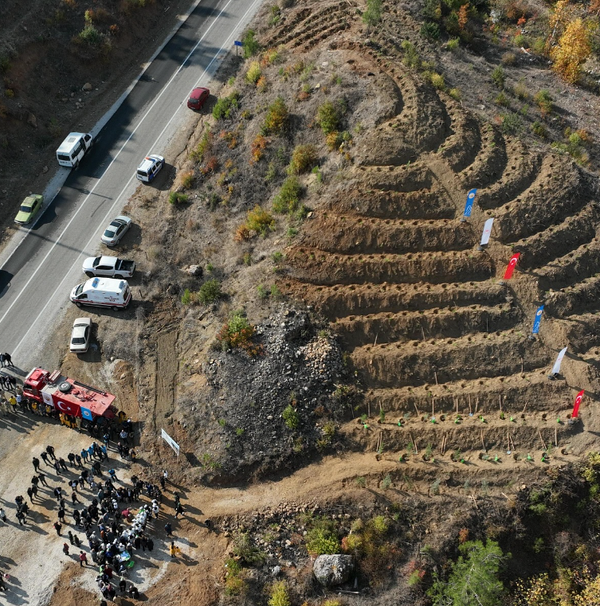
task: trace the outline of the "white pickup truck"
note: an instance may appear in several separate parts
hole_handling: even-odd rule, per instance
[[[130,260],[123,260],[119,258],[111,256],[99,256],[86,258],[83,264],[83,270],[86,275],[90,277],[100,276],[120,279],[132,277],[136,266],[134,261]]]

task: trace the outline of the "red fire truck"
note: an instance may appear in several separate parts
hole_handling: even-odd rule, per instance
[[[23,388],[23,396],[51,406],[59,412],[75,417],[79,417],[88,421],[93,421],[100,417],[111,419],[116,416],[117,411],[113,404],[116,396],[89,386],[64,376],[58,371],[51,372],[35,367],[25,378]]]

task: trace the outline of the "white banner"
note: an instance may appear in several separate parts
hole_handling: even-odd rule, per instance
[[[562,361],[567,351],[568,347],[564,347],[559,353],[556,360],[552,370],[552,375],[556,375],[559,374]]]
[[[494,218],[490,218],[485,222],[483,231],[480,244],[482,246],[488,244],[490,239]]]
[[[164,429],[161,429],[161,436],[169,445],[176,453],[179,458],[180,449],[180,446],[168,435]]]

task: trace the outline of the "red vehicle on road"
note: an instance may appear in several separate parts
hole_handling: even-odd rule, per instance
[[[202,87],[197,87],[191,92],[187,102],[187,107],[197,111],[201,109],[210,95],[209,89]]]
[[[64,376],[58,371],[51,372],[35,367],[25,378],[23,386],[23,393],[25,397],[50,406],[61,413],[93,422],[100,417],[110,420],[116,416],[117,411],[113,404],[116,396]]]

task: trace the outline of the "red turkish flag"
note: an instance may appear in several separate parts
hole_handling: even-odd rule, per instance
[[[578,416],[579,408],[584,395],[584,390],[581,390],[577,395],[574,402],[574,406],[572,414],[572,418],[577,418]]]
[[[510,260],[504,275],[504,280],[507,280],[511,278],[513,274],[514,269],[517,263],[520,256],[520,253],[515,253]]]

